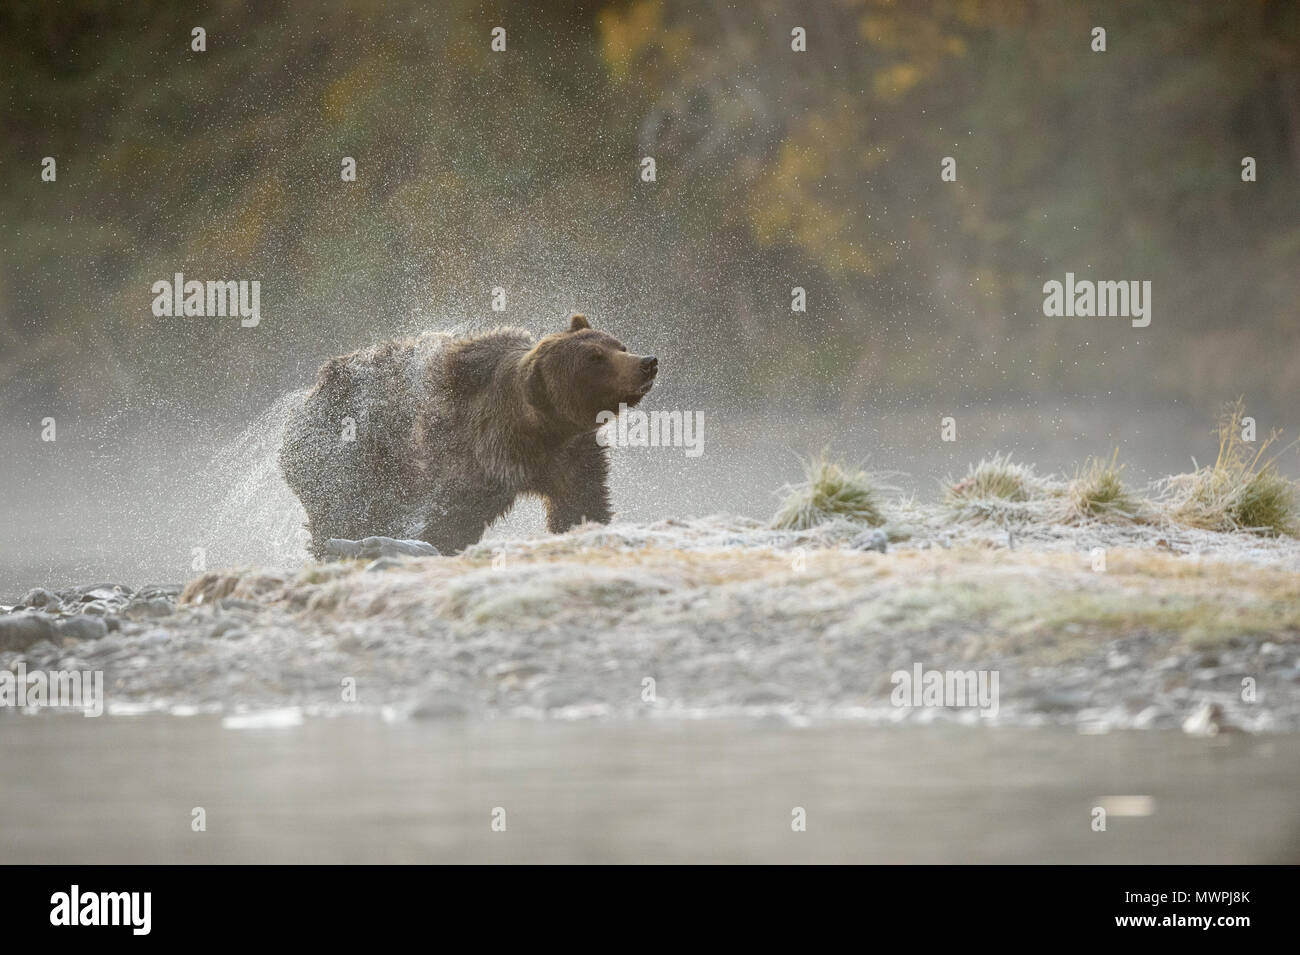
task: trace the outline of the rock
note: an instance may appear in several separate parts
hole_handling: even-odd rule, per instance
[[[402,561],[392,557],[382,557],[373,561],[364,568],[364,572],[380,572],[385,570],[404,566]]]
[[[1195,736],[1212,737],[1233,729],[1226,721],[1222,706],[1217,703],[1204,703],[1183,721],[1182,729],[1186,734]]]
[[[19,606],[36,608],[49,607],[58,608],[60,600],[56,594],[44,588],[37,587],[27,592],[19,602]]]
[[[139,647],[153,648],[162,646],[171,642],[172,636],[168,631],[160,629],[154,629],[137,638]]]
[[[76,615],[63,620],[58,627],[59,633],[64,639],[89,640],[98,640],[107,635],[108,628],[104,620],[98,617],[83,615]]]
[[[56,660],[60,655],[60,649],[49,640],[42,639],[27,648],[26,655],[29,662],[40,666],[44,666]]]
[[[439,556],[440,552],[434,547],[426,542],[408,539],[396,539],[385,537],[368,537],[358,541],[334,538],[327,541],[327,552],[341,557],[371,559],[383,557],[412,556]]]
[[[1122,707],[1090,707],[1079,710],[1075,715],[1076,730],[1082,735],[1103,735],[1112,731],[1115,727],[1123,724],[1125,714]]]
[[[1283,648],[1271,642],[1266,641],[1258,647],[1258,654],[1261,659],[1271,662],[1281,662],[1285,660],[1286,654]]]
[[[114,588],[102,587],[96,587],[82,592],[80,599],[81,603],[89,603],[93,601],[102,601],[110,603],[124,603],[129,595]]]
[[[125,611],[126,615],[134,619],[159,617],[171,615],[174,611],[174,604],[169,600],[162,597],[143,599],[137,599],[128,604]]]
[[[229,616],[218,618],[213,624],[210,634],[213,638],[219,638],[233,630],[240,628],[242,623],[239,619]]]
[[[744,705],[771,705],[785,703],[790,701],[791,695],[785,687],[776,684],[764,683],[753,687],[744,692],[741,701]]]
[[[256,602],[234,597],[221,598],[214,602],[213,606],[218,610],[223,612],[232,611],[238,611],[257,612],[261,610],[262,606]]]
[[[1169,722],[1169,713],[1161,706],[1153,704],[1146,707],[1135,716],[1132,722],[1133,729],[1147,729],[1156,728],[1159,724]]]
[[[1107,656],[1107,668],[1110,670],[1116,670],[1125,669],[1132,665],[1133,660],[1131,656],[1112,651]]]
[[[1082,709],[1088,705],[1091,695],[1087,690],[1056,688],[1051,688],[1040,694],[1035,702],[1035,708],[1041,711],[1076,711]]]
[[[52,641],[56,636],[54,618],[45,613],[18,613],[0,617],[0,650],[25,650],[41,641]]]
[[[430,678],[420,689],[416,697],[405,707],[406,715],[413,719],[425,719],[432,720],[455,719],[470,715],[474,709],[473,700],[465,692],[463,688],[445,674],[439,674]]]
[[[116,636],[106,636],[94,644],[94,646],[84,651],[87,657],[100,657],[109,655],[117,652],[123,649],[125,645],[122,639]]]
[[[411,719],[422,720],[440,720],[462,718],[470,714],[469,708],[459,699],[439,698],[430,696],[419,701],[410,708],[408,715]]]
[[[888,544],[888,538],[885,532],[879,529],[871,529],[858,534],[849,544],[850,549],[861,551],[875,551],[881,553],[886,553]]]
[[[561,679],[549,681],[535,688],[531,693],[532,701],[535,705],[544,710],[559,709],[586,703],[596,702],[598,698],[587,681],[570,679]]]
[[[83,595],[93,594],[92,599],[107,599],[113,597],[133,594],[133,589],[126,585],[115,583],[97,583],[76,588],[77,592]]]

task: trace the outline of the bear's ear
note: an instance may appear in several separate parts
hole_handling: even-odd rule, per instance
[[[569,329],[570,332],[575,332],[584,329],[589,329],[590,325],[585,315],[578,313],[574,313],[571,318]]]

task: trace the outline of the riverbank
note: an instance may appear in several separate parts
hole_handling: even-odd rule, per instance
[[[208,573],[182,586],[105,585],[32,593],[0,619],[0,669],[103,670],[109,714],[148,711],[235,714],[292,708],[311,714],[371,710],[396,718],[634,719],[763,716],[798,722],[823,720],[1073,727],[1088,733],[1119,729],[1180,729],[1200,733],[1300,731],[1300,543],[1294,539],[1108,523],[1004,529],[988,524],[951,524],[939,510],[905,505],[889,528],[890,541],[850,524],[832,523],[807,531],[776,531],[749,519],[732,517],[581,527],[568,534],[483,543],[456,557],[402,558]],[[899,705],[897,673],[918,671],[996,674],[996,705]]]

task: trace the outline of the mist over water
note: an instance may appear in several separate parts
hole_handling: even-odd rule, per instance
[[[0,598],[14,599],[30,588],[112,581],[130,584],[181,582],[194,576],[194,548],[202,548],[207,569],[255,565],[292,568],[306,560],[304,511],[279,474],[277,455],[287,415],[306,389],[296,389],[251,412],[247,423],[204,431],[154,425],[144,434],[120,420],[92,441],[61,435],[57,454],[27,433],[9,432],[3,440],[13,451],[0,516],[5,532],[0,558]],[[888,483],[922,501],[938,498],[941,479],[963,475],[968,465],[995,451],[1007,451],[1045,471],[1069,474],[1089,456],[1107,456],[1118,447],[1127,482],[1137,485],[1212,459],[1217,446],[1208,420],[1198,412],[1088,404],[935,408],[760,410],[745,414],[689,400],[689,389],[673,378],[673,352],[662,353],[664,386],[653,391],[642,409],[694,409],[703,418],[703,454],[689,458],[683,448],[612,448],[612,493],[617,519],[644,522],[728,512],[763,519],[775,512],[780,486],[801,476],[801,461],[828,446],[841,459],[892,473]],[[542,503],[521,497],[513,510],[488,530],[486,540],[545,533]],[[951,413],[959,420],[959,441],[939,441],[940,418]],[[1293,454],[1280,461],[1287,473],[1297,473]]]

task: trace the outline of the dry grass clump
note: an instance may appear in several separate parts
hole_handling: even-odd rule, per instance
[[[806,530],[833,520],[840,519],[876,527],[885,523],[885,517],[881,510],[881,496],[894,489],[882,482],[886,475],[868,473],[862,469],[850,470],[830,460],[824,450],[820,455],[804,463],[805,480],[795,484],[786,484],[780,491],[784,499],[772,522],[774,528],[788,530]]]
[[[1032,465],[1019,464],[1012,461],[1009,455],[996,454],[991,458],[985,458],[969,469],[965,478],[948,486],[945,501],[950,504],[992,498],[1015,502],[1024,502],[1041,495],[1044,488],[1044,479],[1036,475]]]
[[[1162,504],[1171,519],[1186,526],[1217,531],[1246,531],[1273,536],[1284,534],[1296,535],[1300,500],[1295,483],[1280,473],[1276,462],[1282,451],[1266,459],[1265,453],[1277,440],[1280,432],[1272,432],[1254,451],[1242,436],[1243,402],[1239,399],[1225,410],[1218,426],[1219,450],[1214,465],[1198,467],[1190,473],[1172,476],[1159,482]]]
[[[1118,448],[1109,459],[1089,458],[1066,487],[1067,520],[1110,520],[1133,521],[1142,520],[1146,510],[1141,500],[1130,493],[1123,483],[1121,474],[1123,466],[1118,463]]]
[[[997,454],[970,467],[966,476],[959,481],[945,483],[944,502],[956,518],[970,520],[1051,520],[1065,488],[1052,477],[1038,475],[1032,466],[1012,461],[1009,455]]]

